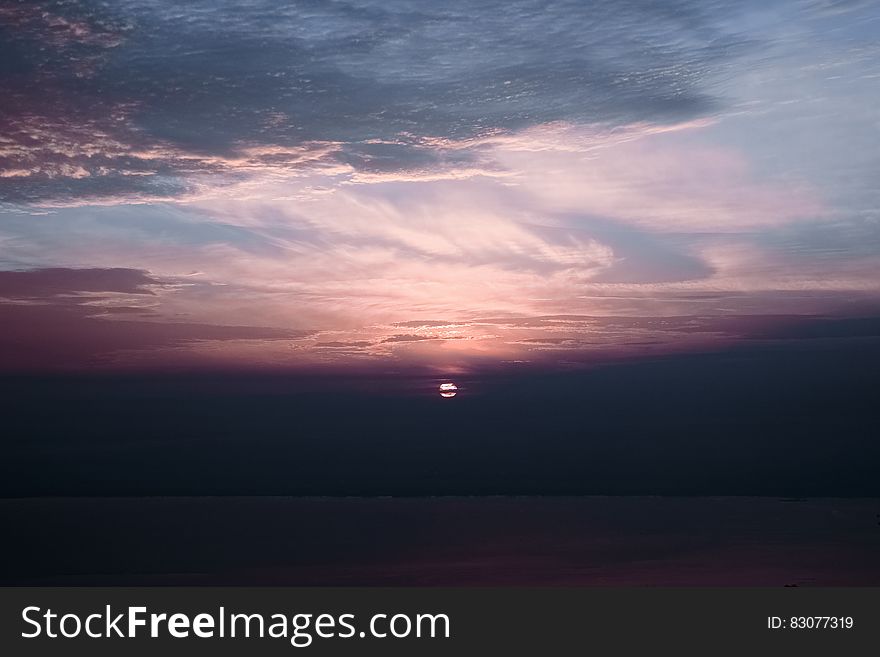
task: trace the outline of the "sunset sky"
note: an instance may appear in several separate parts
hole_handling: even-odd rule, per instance
[[[880,6],[872,0],[539,2],[535,1],[169,1],[0,2],[0,370],[8,372],[226,367],[347,371],[418,370],[448,376],[493,367],[575,368],[610,358],[688,352],[758,340],[856,338],[877,334],[880,295]]]

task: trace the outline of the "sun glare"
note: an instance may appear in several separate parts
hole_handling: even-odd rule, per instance
[[[439,390],[442,397],[446,398],[450,398],[456,396],[458,389],[457,385],[453,383],[449,382],[440,385]]]

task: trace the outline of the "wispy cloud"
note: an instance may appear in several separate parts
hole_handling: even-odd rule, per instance
[[[713,101],[699,86],[710,69],[726,65],[743,40],[706,17],[701,3],[681,1],[659,8],[636,0],[615,4],[568,2],[549,7],[535,1],[430,4],[403,0],[394,2],[294,3],[281,6],[270,1],[173,3],[7,2],[1,6],[8,36],[3,53],[7,67],[0,189],[7,200],[60,202],[115,197],[126,200],[172,197],[191,190],[201,173],[243,173],[269,165],[286,170],[314,162],[302,153],[316,143],[320,154],[365,175],[418,168],[425,171],[465,163],[469,153],[425,147],[424,138],[459,140],[558,120],[619,123],[676,121],[705,111]]]

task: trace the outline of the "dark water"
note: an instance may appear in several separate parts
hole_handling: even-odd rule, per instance
[[[346,498],[239,497],[163,497],[159,498],[31,498],[0,500],[0,517],[6,544],[0,574],[3,584],[83,584],[88,585],[161,584],[342,585],[767,585],[880,585],[880,499],[825,499],[620,497]]]

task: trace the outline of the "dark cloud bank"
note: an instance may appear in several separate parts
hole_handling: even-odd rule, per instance
[[[277,340],[292,339],[306,335],[300,331],[255,327],[161,321],[149,308],[126,303],[126,294],[136,297],[155,296],[154,290],[170,284],[156,279],[146,272],[129,269],[50,269],[0,272],[0,369],[7,372],[24,371],[50,371],[101,368],[116,364],[124,368],[133,354],[156,354],[161,364],[172,367],[182,364],[182,354],[175,355],[174,348],[200,341],[253,340]]]
[[[873,496],[879,495],[877,473],[879,424],[873,383],[880,352],[877,339],[860,338],[824,346],[811,341],[750,345],[726,351],[613,364],[571,373],[502,370],[456,379],[463,392],[453,400],[439,398],[434,380],[398,373],[361,379],[289,373],[252,375],[230,372],[99,377],[0,377],[5,434],[0,470],[3,495],[216,495],[239,494],[320,495],[642,494],[681,495]]]

